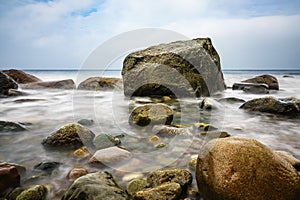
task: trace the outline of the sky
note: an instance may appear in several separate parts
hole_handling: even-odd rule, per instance
[[[300,0],[183,0],[77,0],[0,0],[0,68],[33,69],[79,69],[92,52],[102,44],[114,37],[129,31],[147,28],[156,28],[173,31],[189,38],[210,37],[221,58],[221,65],[223,69],[300,69]],[[144,36],[139,35],[140,39]]]

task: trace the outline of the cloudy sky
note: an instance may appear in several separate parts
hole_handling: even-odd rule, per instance
[[[223,69],[300,69],[300,0],[294,0],[156,0],[47,0],[0,0],[0,68],[37,69],[70,69],[79,68],[92,51],[104,42],[117,35],[132,30],[144,28],[158,28],[175,31],[190,38],[205,37],[212,38],[213,43],[220,55]]]

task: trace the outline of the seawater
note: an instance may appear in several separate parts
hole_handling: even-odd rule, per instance
[[[159,167],[169,166],[180,167],[187,167],[191,156],[197,155],[202,144],[196,136],[165,140],[167,147],[157,150],[149,144],[148,140],[153,134],[148,129],[136,130],[128,125],[128,118],[132,108],[142,102],[158,101],[148,98],[138,98],[134,101],[124,96],[122,90],[106,91],[49,90],[23,90],[29,95],[0,99],[0,120],[19,122],[27,124],[28,131],[20,132],[8,132],[0,133],[0,161],[17,163],[26,166],[27,173],[23,184],[50,184],[54,187],[51,199],[59,198],[54,194],[60,189],[66,187],[71,183],[66,179],[68,171],[74,167],[85,167],[86,161],[78,160],[72,157],[72,152],[66,151],[51,151],[44,149],[40,142],[56,130],[65,125],[83,119],[91,119],[95,121],[94,125],[87,127],[97,135],[101,133],[116,135],[125,134],[121,144],[132,152],[134,160],[121,168],[123,173],[118,172],[115,167],[108,167],[104,170],[111,171],[119,183],[123,186],[122,175],[133,172],[146,172]],[[228,104],[221,104],[220,109],[209,111],[201,111],[198,106],[200,98],[193,99],[181,99],[169,106],[178,111],[174,119],[176,123],[191,125],[195,122],[199,121],[212,124],[222,131],[226,131],[233,136],[238,136],[254,138],[275,150],[286,150],[300,159],[300,119],[261,113],[250,113],[239,109],[240,103]],[[300,99],[300,71],[284,71],[224,71],[225,84],[230,87],[234,83],[257,75],[268,74],[274,75],[278,79],[280,86],[280,90],[267,95],[259,95],[247,94],[242,91],[235,91],[228,89],[215,95],[213,98],[235,97],[247,100],[264,96],[285,97],[295,97]],[[88,77],[100,76],[121,77],[121,71],[81,71],[71,70],[49,71],[27,70],[27,72],[47,81],[63,79],[73,79],[77,85]],[[56,161],[62,163],[57,172],[46,178],[40,177],[33,171],[34,165],[43,161]],[[282,77],[285,75],[291,75],[291,77]],[[23,102],[19,100],[32,100]]]

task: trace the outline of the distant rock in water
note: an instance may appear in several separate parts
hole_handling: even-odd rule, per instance
[[[0,132],[14,132],[25,131],[27,130],[25,126],[23,124],[15,122],[5,121],[0,121]]]
[[[275,153],[269,148],[254,139],[231,137],[215,139],[207,143],[200,149],[196,169],[196,178],[199,191],[205,198],[214,200],[235,199],[260,200],[271,199],[286,200],[284,199],[295,200],[300,199],[300,177],[297,171],[287,159]]]
[[[10,89],[16,89],[18,88],[18,84],[10,77],[4,73],[0,72],[0,95],[8,95]]]
[[[243,105],[239,108],[251,111],[265,112],[274,114],[287,115],[291,116],[296,115],[296,116],[300,115],[300,100],[295,98],[284,98],[276,99],[273,97],[265,97],[263,98],[259,98],[248,101],[243,104]]]
[[[269,89],[269,86],[266,84],[250,83],[234,83],[232,87],[232,90],[243,90],[248,87],[249,89],[249,87],[264,88],[267,90]]]
[[[257,76],[253,78],[242,81],[243,82],[249,83],[266,84],[270,87],[268,88],[274,90],[279,90],[279,84],[277,78],[271,75],[260,75],[262,76]]]
[[[172,42],[168,44],[162,44],[129,54],[125,59],[123,65],[122,73],[124,84],[124,92],[126,96],[169,96],[182,97],[209,96],[213,93],[224,90],[225,86],[220,64],[220,59],[218,54],[209,38],[199,38],[193,40]]]
[[[65,80],[53,81],[41,82],[37,82],[25,84],[21,84],[20,87],[23,89],[75,89],[76,87],[74,81],[71,79],[67,79]]]
[[[78,89],[83,90],[106,90],[118,88],[121,88],[122,79],[118,78],[102,77],[92,77],[90,78],[89,78],[79,84]]]
[[[29,83],[38,82],[42,81],[42,80],[34,76],[19,70],[13,69],[9,69],[11,70],[3,70],[2,72],[6,74],[12,78],[18,83],[21,84],[25,84]]]

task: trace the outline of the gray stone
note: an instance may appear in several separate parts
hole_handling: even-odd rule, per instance
[[[283,158],[275,153],[269,148],[254,139],[230,137],[227,138],[215,139],[207,143],[200,149],[196,169],[196,178],[199,192],[208,199],[220,200],[229,199],[242,199],[255,200],[276,199],[281,200],[288,199],[295,200],[300,198],[300,176],[294,167]]]
[[[252,87],[261,88],[265,88],[267,91],[269,88],[267,84],[264,84],[252,83],[248,83],[244,82],[246,83],[234,83],[232,87],[232,90],[244,90],[247,86],[248,88]]]
[[[25,89],[32,89],[36,90],[41,89],[67,89],[65,90],[71,89],[75,89],[76,87],[74,81],[71,79],[67,79],[65,80],[51,81],[37,82],[25,84],[20,84],[20,88]]]
[[[191,130],[191,128],[183,128],[170,125],[157,125],[153,127],[152,131],[156,134],[160,136],[175,136],[179,135],[184,136],[188,136],[192,135]]]
[[[102,149],[115,146],[120,144],[121,143],[120,139],[108,134],[100,134],[98,135],[94,138],[93,143],[97,150],[98,149]]]
[[[102,77],[91,77],[82,82],[78,85],[78,89],[83,90],[109,90],[117,88],[121,88],[122,84],[122,79],[118,78]]]
[[[199,38],[193,40],[172,42],[168,44],[162,44],[129,54],[125,59],[123,63],[122,75],[124,83],[124,92],[126,96],[164,96],[189,97],[210,96],[211,94],[225,89],[225,85],[220,65],[220,59],[218,54],[212,44],[211,40],[208,38]]]
[[[90,119],[81,119],[76,123],[78,123],[84,126],[90,126],[94,124],[94,120]]]
[[[88,174],[77,179],[72,184],[62,198],[62,200],[112,200],[110,199],[119,200],[126,200],[130,199],[126,192],[121,189],[116,182],[111,174],[107,172],[98,172],[94,173]]]
[[[269,94],[269,90],[264,87],[259,85],[260,86],[248,86],[244,87],[243,91],[246,93],[251,94]]]
[[[4,121],[0,121],[0,132],[14,132],[25,131],[27,130],[25,126],[20,123],[14,122]]]

